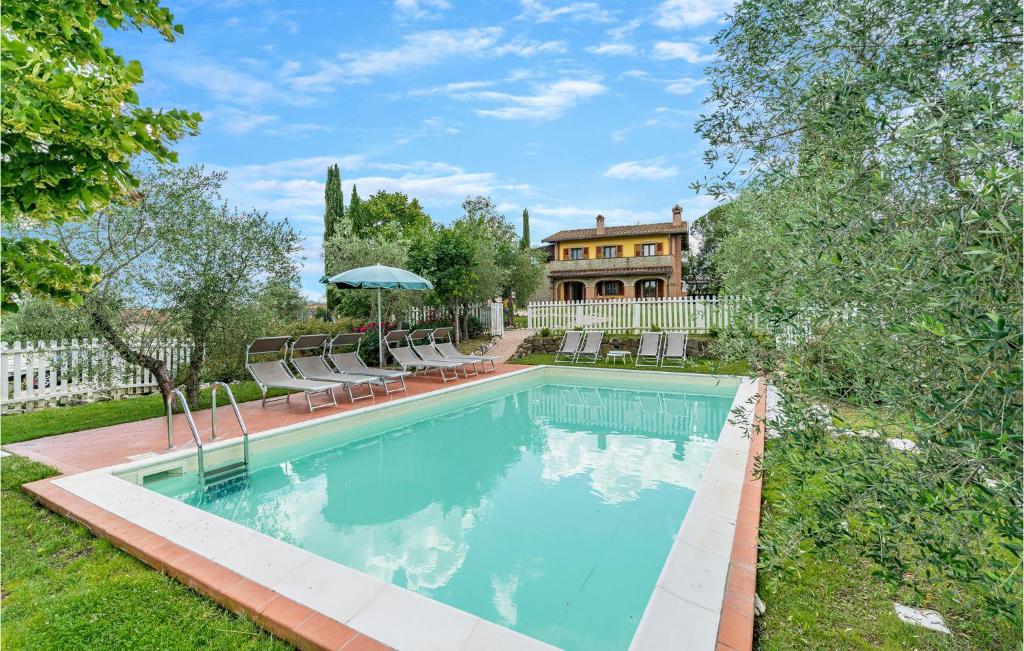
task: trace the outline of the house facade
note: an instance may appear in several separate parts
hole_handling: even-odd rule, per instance
[[[547,270],[551,300],[566,301],[635,298],[656,298],[686,296],[682,276],[682,255],[689,247],[687,223],[682,219],[682,208],[676,204],[672,210],[671,222],[607,227],[603,215],[597,215],[595,228],[562,230],[542,240],[551,246]]]

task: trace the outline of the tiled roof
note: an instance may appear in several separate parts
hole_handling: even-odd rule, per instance
[[[599,236],[596,228],[576,229],[563,230],[543,239],[543,241],[553,243],[563,241],[580,240],[609,237],[661,234],[688,233],[688,227],[686,221],[679,225],[668,222],[666,223],[642,224],[623,226],[614,226],[606,227],[603,234]]]
[[[617,276],[640,275],[652,275],[667,274],[671,273],[671,267],[667,266],[653,267],[616,268],[602,269],[587,269],[550,271],[548,276],[557,278],[578,277]]]

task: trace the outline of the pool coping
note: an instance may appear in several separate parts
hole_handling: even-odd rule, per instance
[[[543,642],[406,589],[398,587],[114,476],[139,469],[180,462],[196,455],[193,448],[115,466],[26,484],[23,488],[49,508],[78,522],[155,568],[169,574],[301,648],[384,648],[384,644],[405,648],[554,648]],[[756,379],[698,374],[664,373],[671,376],[692,375],[706,381],[718,377],[740,382],[732,408],[740,420],[730,416],[664,565],[630,649],[654,649],[682,643],[688,648],[714,648],[729,614],[724,611],[733,574],[733,559],[721,549],[734,549],[739,542],[737,520],[719,513],[739,513],[750,457],[755,408],[748,404],[758,392]],[[541,365],[360,409],[293,424],[252,435],[250,441],[277,437],[290,431],[329,422],[549,368],[579,368]],[[208,450],[237,446],[240,442],[233,440],[203,446]],[[622,374],[626,369],[582,369],[589,372]],[[634,371],[648,378],[660,372]]]

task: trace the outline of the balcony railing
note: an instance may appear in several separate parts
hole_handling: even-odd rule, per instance
[[[573,271],[604,270],[618,271],[618,270],[671,267],[673,263],[673,256],[667,255],[656,255],[654,256],[633,256],[609,258],[594,258],[574,260],[558,260],[549,262],[548,270],[552,273]]]

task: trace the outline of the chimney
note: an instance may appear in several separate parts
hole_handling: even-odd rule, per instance
[[[596,235],[603,235],[605,231],[605,220],[604,216],[599,214],[596,218]]]
[[[674,226],[681,226],[683,222],[682,221],[682,207],[677,203],[672,209],[672,222]]]

